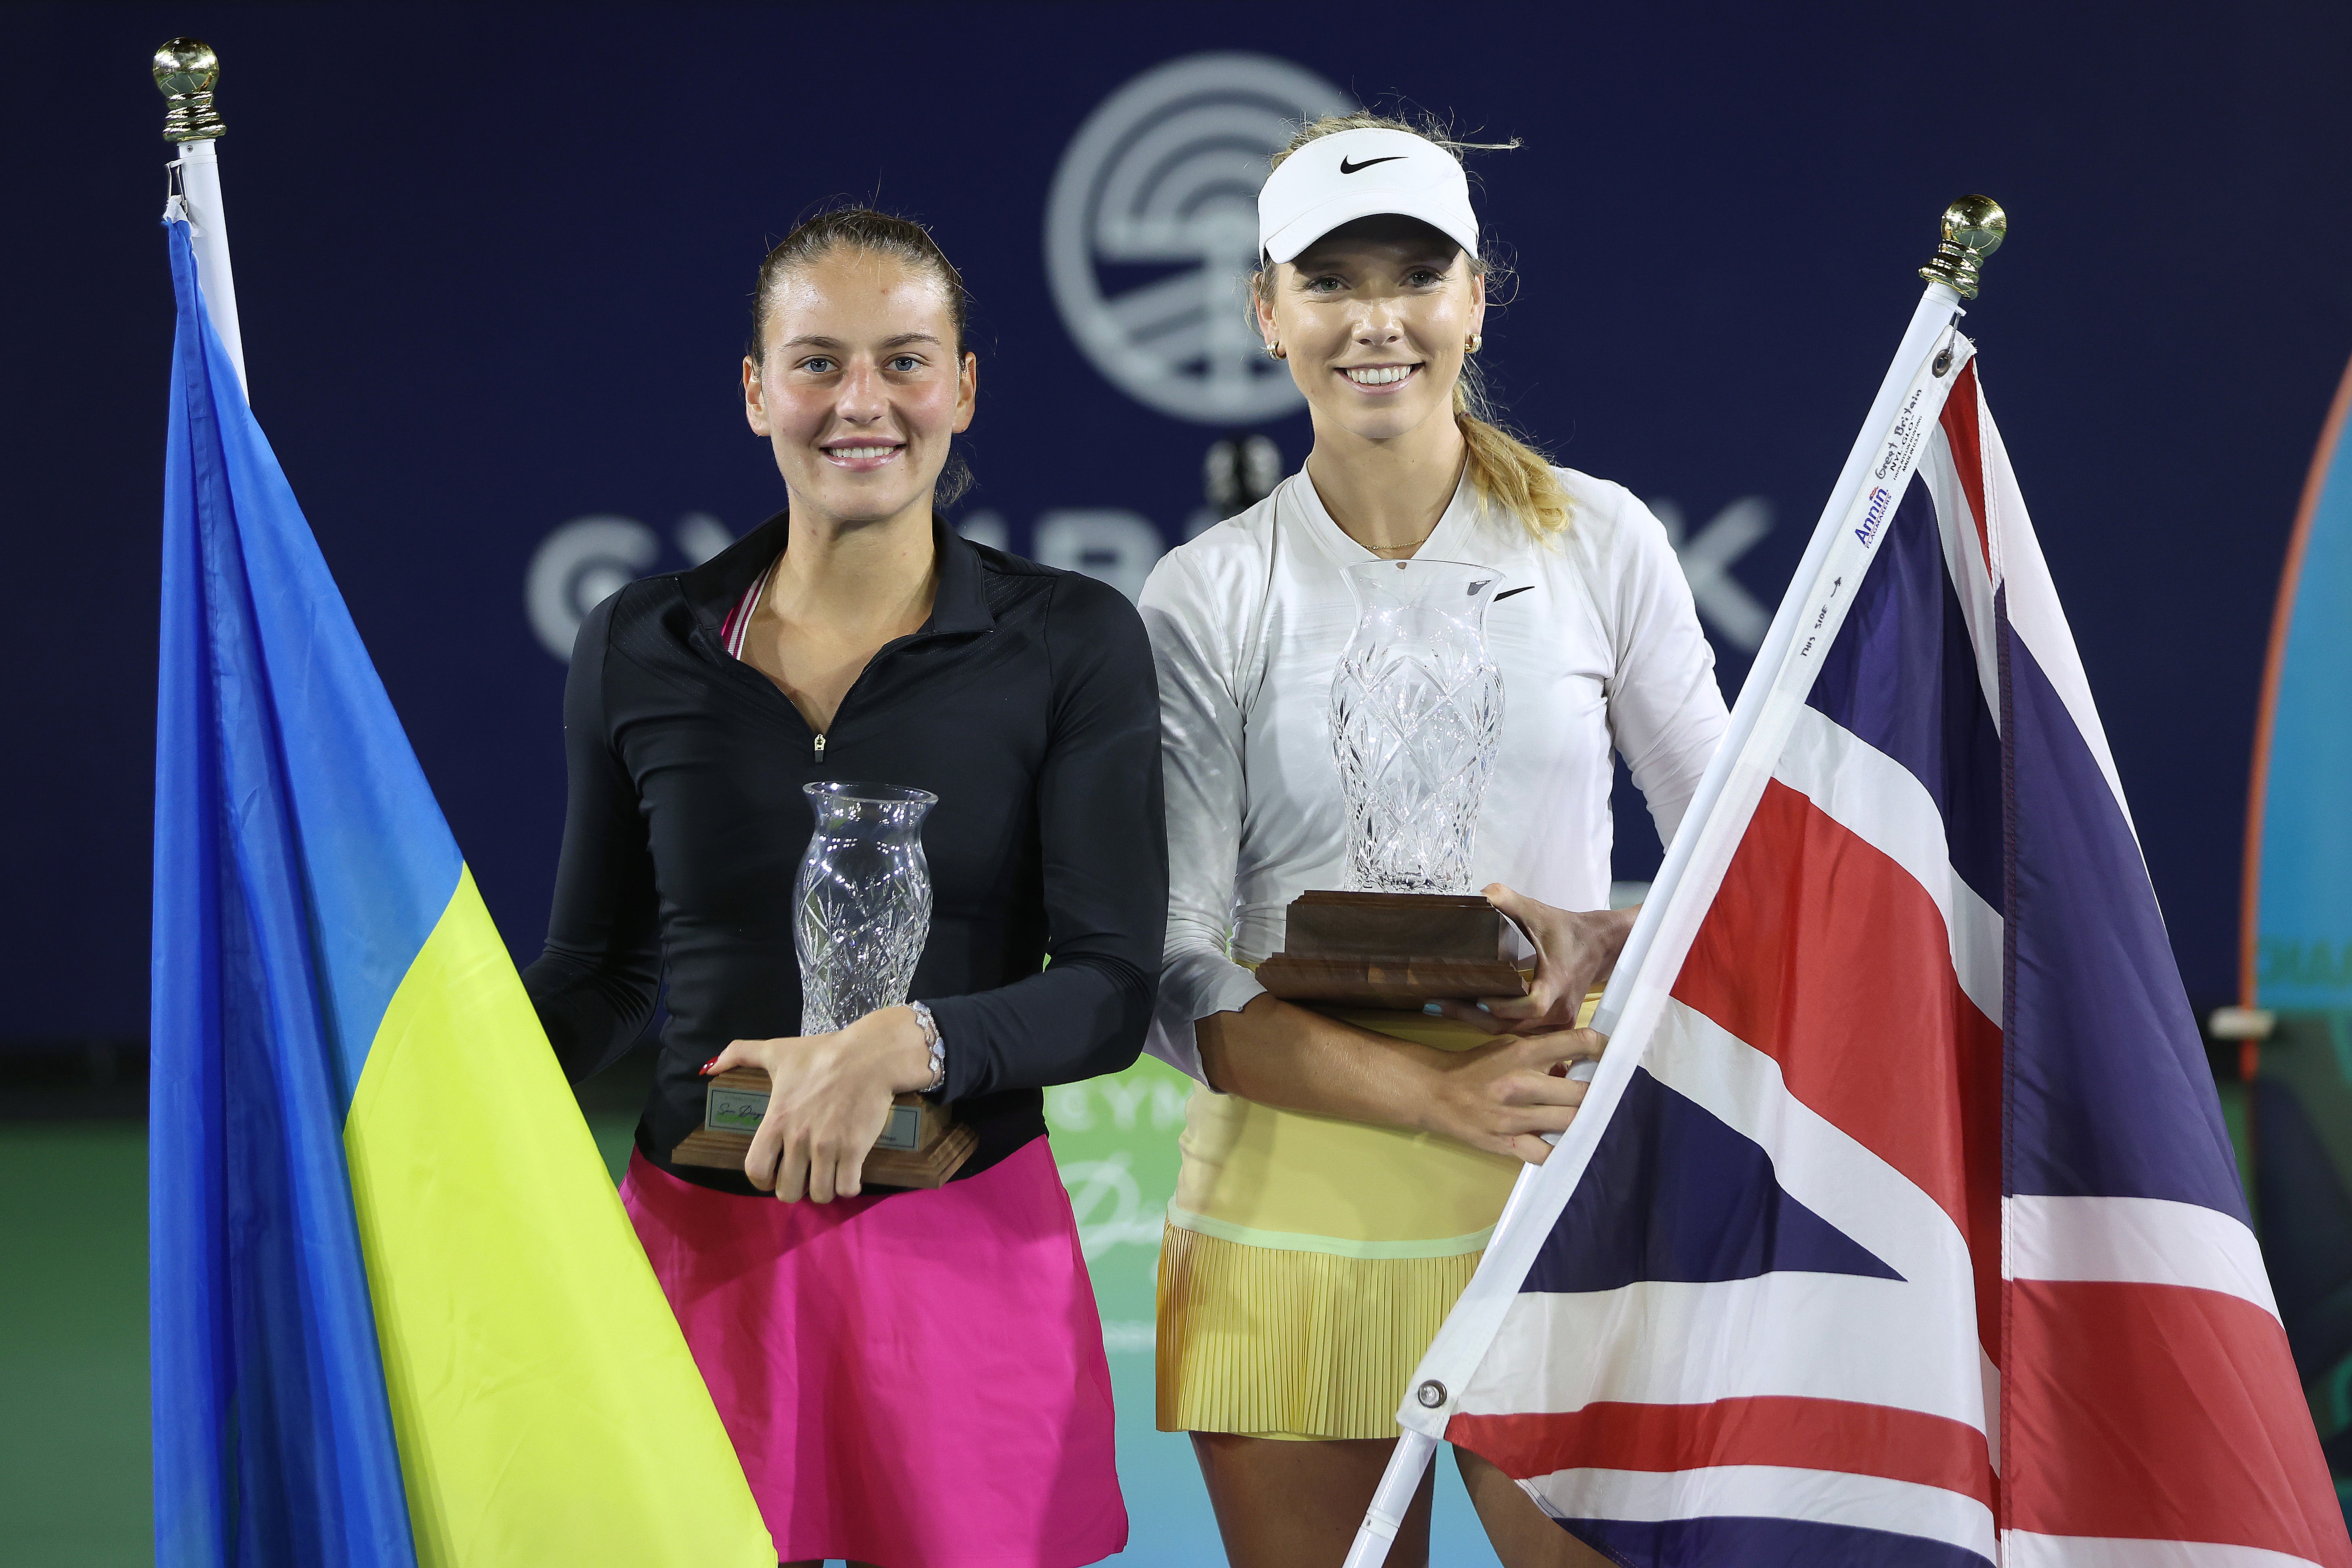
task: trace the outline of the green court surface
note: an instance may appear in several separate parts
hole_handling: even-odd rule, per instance
[[[120,1568],[152,1561],[146,1324],[145,1128],[129,1121],[0,1121],[0,1255],[8,1260],[0,1272],[0,1563],[38,1568]],[[1162,1216],[1175,1184],[1177,1134],[1191,1081],[1149,1058],[1122,1074],[1047,1091],[1048,1121],[1099,1301],[1118,1411],[1119,1470],[1133,1528],[1128,1551],[1112,1562],[1138,1568],[1194,1568],[1221,1560],[1212,1515],[1185,1437],[1153,1429],[1152,1336],[1154,1279]],[[1444,1568],[1484,1568],[1495,1563],[1449,1462],[1441,1461],[1432,1562]],[[616,1177],[628,1154],[635,1086],[624,1068],[584,1095],[588,1121]]]
[[[0,1223],[0,1561],[41,1568],[111,1568],[151,1561],[144,1128],[129,1122],[0,1123],[0,1190],[8,1194]]]

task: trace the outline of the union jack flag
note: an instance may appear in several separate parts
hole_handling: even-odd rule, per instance
[[[2011,1563],[2015,1568],[2352,1568],[2352,1548],[2289,1355],[2209,1070],[2083,668],[1963,338],[1948,329],[1898,402],[1894,427],[1843,516],[1827,517],[1708,784],[1676,844],[1584,1113],[1547,1165],[1524,1180],[1480,1273],[1423,1364],[1399,1420],[1489,1458],[1580,1540],[1637,1568]]]

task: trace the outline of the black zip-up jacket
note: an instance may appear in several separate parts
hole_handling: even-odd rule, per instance
[[[791,700],[754,668],[726,654],[719,633],[728,612],[787,542],[781,515],[698,569],[633,582],[588,616],[578,636],[563,702],[570,796],[546,952],[524,972],[526,985],[567,1076],[575,1082],[618,1058],[642,1029],[666,981],[667,1010],[654,1091],[635,1136],[641,1155],[687,1182],[753,1194],[742,1173],[670,1164],[669,1152],[700,1122],[706,1087],[697,1069],[733,1040],[795,1035],[802,1008],[792,909],[797,868],[814,825],[802,785],[822,779],[918,786],[940,796],[921,832],[934,889],[934,919],[910,994],[929,1004],[946,1045],[946,1097],[981,1138],[959,1179],[978,1173],[1044,1131],[1041,1087],[1117,1071],[1137,1059],[1153,1008],[1166,916],[1167,872],[1156,683],[1148,637],[1133,606],[1105,584],[982,548],[938,526],[938,595],[923,627],[880,648],[847,692],[818,752],[815,736]]]

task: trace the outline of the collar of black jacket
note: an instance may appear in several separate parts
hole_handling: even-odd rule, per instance
[[[772,561],[783,552],[789,537],[789,512],[780,512],[708,562],[679,575],[680,585],[699,623],[716,635],[730,609]],[[977,548],[935,514],[934,539],[939,578],[932,614],[917,637],[993,630],[995,620],[987,605],[983,566]]]

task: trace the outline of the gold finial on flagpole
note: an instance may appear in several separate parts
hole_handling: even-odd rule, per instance
[[[163,133],[165,140],[179,143],[215,139],[224,134],[226,127],[214,108],[214,89],[219,74],[219,63],[214,49],[200,40],[180,37],[164,43],[152,57],[152,76],[169,105]]]
[[[1918,276],[1929,283],[1941,282],[1952,288],[1963,300],[1974,300],[1979,294],[1981,263],[2003,243],[2007,226],[2006,213],[1995,200],[1979,194],[1960,196],[1945,210],[1940,220],[1941,238],[1929,263],[1919,269]]]

